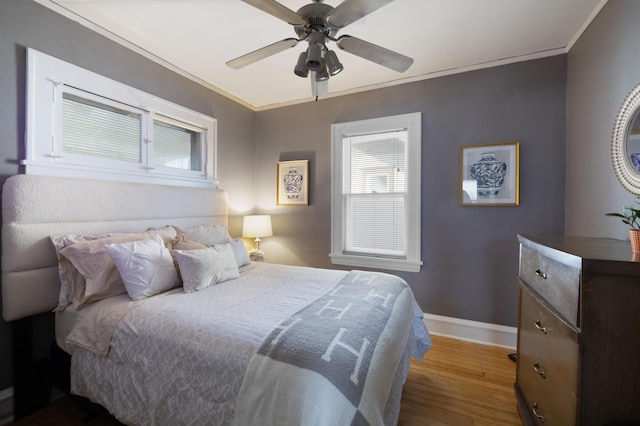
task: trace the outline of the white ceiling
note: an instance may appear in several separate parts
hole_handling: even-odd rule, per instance
[[[340,50],[331,43],[345,69],[329,80],[328,97],[490,66],[565,53],[608,0],[396,0],[382,8],[342,29],[338,35],[348,34],[414,58],[414,64],[404,73],[398,73]],[[224,62],[285,38],[296,37],[292,26],[239,0],[35,0],[40,3],[93,29],[179,72],[256,110],[313,100],[309,78],[303,79],[293,74],[293,68],[300,52],[306,49],[306,42],[239,70],[230,69]],[[295,11],[311,0],[279,0],[283,5]],[[327,5],[336,6],[343,0],[326,0]]]

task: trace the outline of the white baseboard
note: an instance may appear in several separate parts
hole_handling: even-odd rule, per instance
[[[456,318],[429,314],[424,313],[424,322],[431,334],[455,339],[515,350],[517,345],[517,328]]]
[[[13,422],[13,386],[8,388],[0,391],[0,425],[6,425]]]

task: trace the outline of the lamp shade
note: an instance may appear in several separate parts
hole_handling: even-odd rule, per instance
[[[305,78],[308,76],[308,70],[306,66],[306,62],[307,54],[306,52],[302,52],[299,56],[298,62],[294,68],[294,73],[299,76]]]
[[[329,75],[327,71],[327,68],[324,62],[324,60],[321,64],[321,68],[317,71],[315,73],[315,80],[318,82],[325,81],[329,79]]]
[[[306,65],[307,69],[311,71],[319,71],[322,67],[322,49],[321,45],[317,44],[311,44],[311,42],[307,50]]]
[[[329,75],[333,76],[337,74],[343,70],[343,66],[340,62],[336,54],[333,50],[330,50],[325,53],[324,59],[328,70]]]
[[[271,219],[270,215],[248,215],[243,217],[243,229],[242,236],[245,238],[257,238],[271,236],[273,235],[272,230]]]

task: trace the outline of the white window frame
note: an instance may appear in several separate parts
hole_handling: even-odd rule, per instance
[[[27,154],[22,162],[28,174],[50,175],[200,187],[217,187],[216,147],[217,120],[213,118],[149,94],[30,48],[27,51],[27,117],[25,141]],[[71,154],[62,151],[62,97],[65,92],[141,114],[141,125],[140,146],[141,158],[139,163],[111,160],[87,155]],[[201,133],[200,170],[186,170],[152,165],[153,145],[153,119],[176,125]]]
[[[421,259],[421,112],[351,122],[339,123],[332,125],[332,224],[331,260],[333,264],[413,272],[419,272],[423,263]],[[408,129],[407,156],[406,197],[406,235],[407,249],[406,258],[395,258],[365,254],[358,254],[346,253],[347,213],[346,199],[343,193],[345,160],[343,150],[343,138],[370,133],[381,133],[399,129]]]

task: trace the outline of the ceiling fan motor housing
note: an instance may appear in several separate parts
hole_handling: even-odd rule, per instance
[[[306,23],[303,25],[299,25],[294,27],[296,34],[301,38],[306,38],[313,30],[318,31],[332,38],[337,34],[338,29],[330,27],[327,17],[335,9],[331,6],[323,3],[317,2],[302,6],[297,12],[297,14],[304,18]]]

